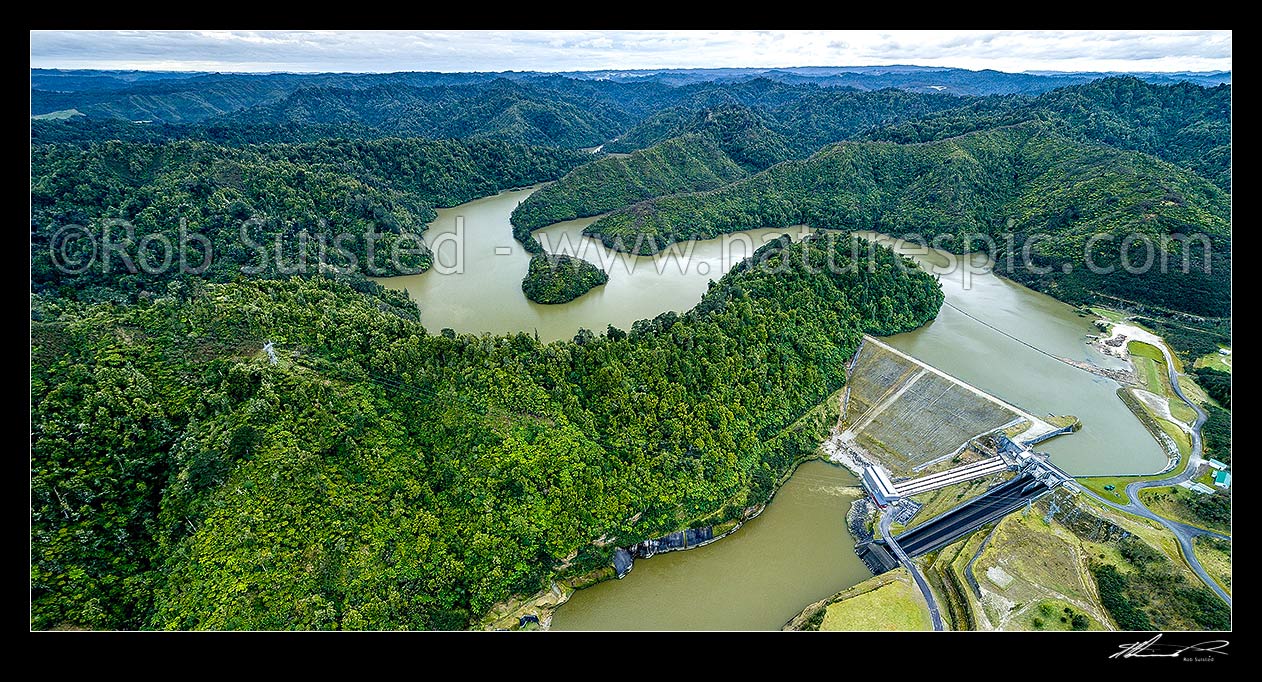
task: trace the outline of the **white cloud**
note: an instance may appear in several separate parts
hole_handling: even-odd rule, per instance
[[[1012,71],[1042,70],[1143,71],[1226,70],[1231,68],[1232,31],[570,31],[465,31],[34,31],[30,33],[31,67],[56,68],[163,69],[242,71],[389,71],[412,70],[461,71],[624,69],[688,67],[756,67],[881,65],[898,63]]]

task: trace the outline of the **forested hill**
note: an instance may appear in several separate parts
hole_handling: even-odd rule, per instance
[[[817,86],[784,84],[762,79],[738,83],[709,83],[673,88],[654,83],[619,83],[576,80],[555,77],[520,80],[500,78],[490,82],[428,87],[384,83],[366,88],[311,87],[302,89],[282,99],[206,121],[214,125],[304,123],[361,125],[369,129],[433,137],[490,137],[520,142],[576,147],[595,146],[610,141],[667,108],[689,119],[685,129],[671,130],[667,137],[696,130],[698,112],[709,108],[737,105],[762,109],[784,106],[822,92]],[[955,98],[944,96],[907,96],[909,101],[929,101],[941,104],[922,109],[927,112],[963,103]],[[870,96],[864,93],[853,93],[855,103]],[[608,151],[624,151],[615,144]]]
[[[582,166],[527,198],[512,214],[515,236],[532,250],[538,249],[529,236],[530,232],[556,222],[601,214],[640,201],[667,194],[715,189],[792,157],[788,140],[769,129],[756,112],[744,106],[728,105],[697,112],[686,133],[625,157],[605,158]]]
[[[32,314],[32,627],[288,629],[460,628],[512,593],[533,593],[554,570],[572,574],[608,564],[610,549],[705,520],[719,522],[768,497],[774,482],[801,456],[812,452],[836,413],[799,420],[843,385],[845,364],[863,333],[890,334],[914,328],[935,317],[943,296],[932,277],[879,247],[874,267],[844,267],[853,252],[850,238],[789,245],[786,238],[768,245],[713,286],[692,311],[637,322],[632,328],[543,345],[530,336],[427,335],[411,305],[396,294],[367,295],[325,277],[176,284],[154,299],[127,307],[36,297]],[[275,365],[260,348],[269,339],[279,348]]]
[[[33,69],[31,81],[31,115],[73,109],[94,118],[171,123],[195,123],[225,114],[278,100],[302,88],[365,88],[381,85],[402,85],[418,87],[448,86],[484,83],[495,79],[498,74],[413,72],[399,73],[270,73],[245,74],[145,72],[72,71]]]
[[[229,146],[243,146],[252,144],[313,142],[325,139],[375,139],[393,136],[387,132],[358,124],[255,123],[246,121],[234,123],[169,124],[163,123],[137,124],[119,119],[76,117],[64,120],[31,120],[31,140],[33,145],[52,144],[86,144],[94,142],[112,141],[157,143],[181,140],[196,140]]]
[[[526,199],[512,214],[515,236],[532,250],[540,248],[528,234],[533,231],[559,221],[601,214],[652,198],[677,193],[711,190],[789,159],[805,157],[826,143],[839,141],[879,123],[887,123],[961,104],[963,100],[937,95],[915,95],[893,90],[874,92],[820,91],[811,87],[771,108],[733,102],[695,110],[677,106],[659,113],[614,142],[605,145],[605,151],[635,150],[629,158],[606,158],[581,167]],[[786,87],[767,81],[753,81],[738,90],[746,99],[769,98],[768,91],[783,93]]]
[[[159,235],[173,245],[181,244],[180,232],[203,234],[211,244],[213,259],[204,276],[216,281],[240,277],[243,267],[263,266],[261,276],[316,273],[322,248],[330,265],[344,268],[352,263],[332,248],[336,234],[350,234],[340,245],[363,273],[369,265],[367,236],[377,236],[372,263],[382,274],[425,270],[430,261],[429,253],[406,254],[416,243],[403,237],[420,235],[435,216],[434,206],[451,206],[500,191],[556,178],[590,157],[584,152],[486,141],[431,141],[391,138],[371,141],[324,140],[314,143],[258,145],[235,149],[192,140],[159,144],[107,142],[84,145],[41,144],[32,148],[32,286],[37,291],[61,291],[73,297],[115,295],[128,299],[144,291],[163,292],[167,281],[179,275],[177,267],[144,269],[135,257],[140,252],[133,241],[127,247],[136,271],[128,273],[124,260],[111,255],[111,270],[103,271],[99,257],[95,266],[76,272],[56,268],[50,243],[67,224],[88,227],[99,245],[105,220],[122,220],[131,226],[134,236]],[[84,262],[92,242],[57,244],[68,265]],[[206,250],[187,239],[186,262],[197,268]],[[243,225],[252,225],[249,239],[262,247],[265,255],[241,240]],[[125,226],[112,230],[110,240],[125,243]],[[153,263],[163,260],[160,248],[150,255]],[[279,242],[283,259],[272,257]],[[399,242],[400,260],[390,258]],[[304,242],[298,234],[305,230],[310,238]]]
[[[630,152],[700,129],[709,110],[748,108],[748,115],[782,139],[793,157],[805,157],[824,145],[856,137],[909,143],[931,141],[1020,122],[1045,121],[1067,137],[1148,153],[1193,170],[1230,191],[1230,85],[1204,87],[1187,82],[1161,86],[1135,78],[1107,78],[1073,85],[1032,97],[1020,95],[965,97],[893,89],[862,91],[844,87],[821,87],[811,79],[757,77],[733,82],[689,79],[687,85],[672,85],[672,79],[598,80],[523,74],[407,74],[205,75],[134,82],[68,75],[71,83],[107,81],[96,90],[45,91],[61,80],[50,76],[33,80],[32,113],[76,112],[89,114],[58,121],[33,121],[33,137],[39,141],[88,141],[106,139],[153,141],[189,138],[234,145],[256,142],[298,142],[330,137],[372,138],[393,135],[467,139],[497,139],[528,144],[583,147],[605,144],[605,152]],[[754,166],[771,157],[750,159]],[[135,120],[152,120],[146,124],[123,123]]]
[[[716,189],[748,175],[710,137],[690,133],[625,157],[608,157],[580,166],[556,182],[537,191],[514,209],[511,220],[515,237],[535,254],[542,249],[531,235],[532,231],[556,222],[600,214],[639,201],[676,192]]]
[[[355,124],[392,133],[437,138],[490,138],[525,144],[548,145],[577,148],[599,145],[625,129],[634,119],[621,109],[593,99],[562,96],[556,91],[502,79],[485,84],[457,86],[417,87],[405,85],[382,85],[359,89],[331,88],[304,88],[278,101],[216,119],[214,123],[275,123]]]
[[[303,87],[359,89],[382,85],[402,85],[418,87],[476,85],[503,78],[604,101],[640,118],[663,106],[682,104],[695,93],[708,93],[739,88],[752,81],[771,83],[780,88],[795,88],[873,91],[892,88],[920,94],[983,95],[1023,93],[1034,94],[1111,75],[1106,73],[1019,74],[912,66],[818,67],[779,69],[700,69],[641,71],[627,70],[549,74],[534,72],[474,73],[405,72],[395,73],[283,73],[237,74],[31,69],[31,115],[74,110],[92,117],[177,123],[189,123],[275,101]],[[1232,81],[1230,73],[1136,74],[1147,82],[1168,84],[1184,81],[1210,86]],[[741,98],[689,103],[695,109],[730,101],[750,102]]]
[[[1068,139],[1041,123],[1026,123],[925,144],[839,143],[803,161],[790,161],[718,190],[662,197],[618,210],[586,228],[613,248],[651,254],[674,241],[711,237],[734,230],[807,224],[817,227],[877,230],[897,235],[958,236],[938,242],[944,249],[963,250],[984,246],[960,241],[959,234],[987,235],[1003,243],[1004,234],[1013,233],[1019,247],[1035,235],[1030,266],[1002,268],[1001,273],[1070,301],[1086,301],[1094,291],[1198,314],[1223,315],[1230,309],[1230,202],[1226,193],[1198,175],[1146,155]],[[1158,241],[1164,237],[1204,233],[1212,244],[1212,258],[1202,258],[1205,249],[1193,246],[1190,273],[1175,266],[1134,275],[1119,269],[1121,246],[1132,232]],[[1107,235],[1091,242],[1092,262],[1112,272],[1095,275],[1085,267],[1090,236]],[[1134,262],[1143,263],[1142,250],[1131,256]]]
[[[294,74],[239,74],[235,75],[207,74],[183,78],[146,79],[136,82],[116,82],[107,78],[77,78],[66,84],[65,78],[36,77],[45,74],[32,74],[31,113],[35,115],[64,110],[74,110],[91,117],[120,119],[128,121],[153,121],[180,123],[200,121],[224,113],[280,98],[305,84],[335,81],[335,74],[309,76]]]
[[[1068,137],[1102,142],[1118,148],[1145,152],[1197,172],[1230,192],[1231,156],[1231,86],[1201,87],[1187,82],[1164,86],[1149,84],[1135,78],[1109,78],[1055,90],[1032,99],[1020,97],[986,98],[951,111],[945,111],[870,132],[866,138],[908,143],[932,141],[993,127],[1040,119]]]
[[[731,102],[712,96],[694,98],[689,104],[665,109],[650,117],[605,146],[608,152],[626,152],[650,146],[677,135],[696,130],[704,122],[705,109],[725,105],[741,105],[754,110],[766,126],[784,138],[795,156],[803,158],[826,144],[847,139],[878,126],[891,125],[968,105],[979,100],[975,98],[946,96],[939,94],[916,94],[893,89],[865,92],[839,88],[820,89],[800,87],[791,91],[793,97],[735,97],[741,92],[734,87]],[[748,90],[758,83],[741,84]]]

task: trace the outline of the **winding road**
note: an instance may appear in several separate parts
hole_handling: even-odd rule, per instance
[[[1230,540],[1230,536],[1192,526],[1160,516],[1143,505],[1139,498],[1139,492],[1145,488],[1174,486],[1193,478],[1203,460],[1202,427],[1209,415],[1185,395],[1179,383],[1179,374],[1175,369],[1174,359],[1162,339],[1136,328],[1130,328],[1139,333],[1133,336],[1150,337],[1144,340],[1158,348],[1165,358],[1170,384],[1176,395],[1197,413],[1191,429],[1192,449],[1182,473],[1163,479],[1135,481],[1125,487],[1127,503],[1121,504],[1108,499],[1083,486],[1082,490],[1093,498],[1110,507],[1126,513],[1155,521],[1172,532],[1178,541],[1185,560],[1194,573],[1230,607],[1232,598],[1205,570],[1195,555],[1193,539],[1203,535]],[[944,630],[941,614],[927,582],[910,558],[895,540],[890,531],[893,514],[881,514],[879,531],[887,546],[903,566],[908,570],[925,598],[935,631]]]
[[[890,532],[894,514],[882,513],[879,528],[881,535],[887,546],[901,563],[909,572],[917,584],[926,601],[935,631],[944,631],[944,627],[938,606],[928,584],[910,558],[897,543]]]
[[[1179,374],[1175,369],[1174,359],[1165,344],[1158,337],[1153,337],[1156,343],[1151,343],[1161,351],[1165,358],[1171,386],[1180,399],[1194,410],[1197,416],[1191,428],[1192,450],[1182,473],[1163,479],[1131,482],[1125,488],[1128,503],[1122,504],[1112,501],[1084,487],[1081,488],[1095,499],[1115,509],[1158,522],[1172,532],[1178,541],[1189,568],[1230,607],[1231,598],[1220,585],[1209,576],[1195,555],[1193,542],[1195,537],[1205,535],[1230,540],[1230,536],[1181,523],[1156,514],[1143,505],[1139,498],[1139,491],[1147,488],[1177,485],[1194,477],[1202,460],[1202,444],[1201,429],[1208,415],[1184,394],[1179,384]]]
[[[1194,537],[1205,535],[1230,540],[1230,536],[1192,526],[1160,516],[1143,505],[1139,498],[1139,492],[1147,488],[1177,485],[1194,477],[1203,458],[1201,429],[1208,417],[1205,411],[1184,394],[1179,384],[1179,374],[1175,369],[1174,360],[1164,342],[1154,336],[1152,345],[1160,349],[1165,357],[1171,387],[1181,400],[1193,409],[1197,415],[1191,427],[1192,448],[1186,465],[1181,473],[1167,478],[1132,482],[1125,487],[1127,504],[1119,504],[1083,487],[1083,491],[1098,501],[1117,510],[1157,522],[1172,532],[1178,541],[1185,560],[1194,573],[1230,607],[1232,599],[1219,584],[1210,577],[1197,558],[1194,551]],[[898,544],[890,532],[893,514],[882,514],[879,526],[880,534],[887,546],[903,566],[907,568],[925,598],[935,631],[944,630],[941,614],[927,582],[910,558]]]

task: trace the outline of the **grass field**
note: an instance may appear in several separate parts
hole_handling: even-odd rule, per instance
[[[1220,407],[1222,406],[1215,400],[1209,397],[1196,381],[1191,377],[1187,375],[1180,375],[1179,380],[1180,387],[1188,398],[1194,402],[1203,405],[1208,403]]]
[[[1164,364],[1164,357],[1161,350],[1150,344],[1132,340],[1127,343],[1128,352],[1133,356],[1137,356],[1151,359]]]
[[[1196,359],[1193,366],[1196,368],[1207,367],[1228,373],[1231,373],[1232,361],[1232,355],[1223,355],[1217,352],[1208,354]]]
[[[1126,498],[1124,490],[1126,485],[1138,481],[1158,480],[1175,476],[1187,465],[1184,457],[1173,471],[1158,475],[1140,476],[1121,476],[1076,478],[1075,482],[1095,492],[1105,498],[1120,503],[1126,503]],[[1110,484],[1115,488],[1109,491],[1104,488]]]
[[[34,120],[63,120],[72,118],[76,116],[85,116],[76,109],[68,109],[66,110],[60,110],[38,115],[30,116]]]
[[[1095,492],[1105,498],[1124,504],[1126,500],[1124,489],[1129,482],[1146,478],[1157,478],[1155,477],[1093,477],[1074,479],[1077,483]],[[1105,486],[1113,486],[1114,490],[1107,490]]]
[[[1127,346],[1135,369],[1137,379],[1143,388],[1167,399],[1172,417],[1189,425],[1195,418],[1195,412],[1175,394],[1171,386],[1164,356],[1158,348],[1146,343],[1131,341]],[[1203,402],[1204,394],[1198,387],[1189,392],[1189,385],[1195,385],[1190,379],[1180,376],[1180,386],[1194,401]]]
[[[1230,527],[1216,524],[1209,525],[1188,513],[1184,501],[1200,494],[1178,486],[1151,488],[1140,491],[1139,496],[1144,505],[1154,512],[1163,517],[1181,522],[1199,528],[1214,530],[1227,534],[1231,532]]]
[[[823,631],[909,631],[932,630],[932,621],[919,593],[904,569],[899,568],[901,575],[873,590],[861,593],[829,605],[819,629]]]
[[[1179,451],[1185,460],[1191,454],[1191,439],[1187,432],[1177,425],[1165,419],[1158,418],[1156,421],[1165,433],[1173,438],[1178,447]]]
[[[1210,575],[1228,594],[1232,594],[1231,583],[1231,542],[1205,536],[1201,536],[1194,539],[1194,550],[1203,567]]]
[[[1107,308],[1092,306],[1090,310],[1101,317],[1115,323],[1127,320],[1130,316],[1126,313],[1125,313]]]
[[[1148,344],[1134,341],[1130,341],[1127,345],[1131,358],[1136,370],[1136,376],[1141,386],[1154,393],[1162,396],[1166,392],[1164,386],[1169,381],[1163,382],[1165,362],[1159,350]]]
[[[1088,546],[1059,522],[1044,523],[1041,502],[1030,515],[1020,512],[1011,514],[998,523],[987,547],[974,564],[973,572],[983,593],[983,611],[992,627],[1003,630],[1072,630],[1072,614],[1086,614],[1089,629],[1106,629],[1107,618],[1096,599],[1093,579],[1086,570],[1089,551],[1094,558],[1107,553]],[[1067,619],[1064,623],[1059,622],[1062,615]],[[1063,613],[1067,606],[1072,613]]]
[[[1176,371],[1181,373],[1185,371],[1182,359],[1166,341],[1162,338],[1162,343],[1169,352],[1174,361]],[[1130,323],[1153,334],[1158,337],[1162,337],[1162,332],[1144,324],[1133,321]]]
[[[1045,416],[1043,419],[1057,428],[1062,428],[1080,423],[1079,418],[1073,415]]]
[[[1038,515],[1018,512],[1008,516],[998,525],[986,550],[974,565],[974,572],[980,582],[990,583],[988,589],[1001,589],[1016,595],[1020,582],[1041,586],[1072,597],[1084,599],[1091,593],[1076,557],[1076,553],[1070,544],[1054,533],[1049,525],[1044,523]],[[986,576],[990,568],[1000,568],[1012,578],[1012,582],[1005,586]]]
[[[1102,630],[1107,629],[1087,613],[1065,602],[1055,599],[1046,599],[1032,604],[1021,612],[1021,618],[1011,620],[1009,630],[1048,631],[1070,631],[1074,629],[1073,622],[1074,617],[1080,614],[1086,617],[1087,627],[1078,629],[1093,630]]]
[[[1195,421],[1196,417],[1195,411],[1184,403],[1180,401],[1171,403],[1170,407],[1172,416],[1176,419],[1190,426]]]

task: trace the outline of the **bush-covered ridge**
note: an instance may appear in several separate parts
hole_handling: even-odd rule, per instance
[[[332,124],[360,125],[400,135],[416,135],[432,138],[493,139],[515,143],[573,148],[596,146],[613,137],[632,122],[631,114],[622,108],[572,91],[563,92],[498,78],[487,83],[418,87],[396,83],[376,85],[364,88],[344,87],[314,87],[300,89],[284,98],[213,119],[213,123]]]
[[[613,248],[651,254],[673,242],[751,228],[808,224],[818,227],[872,229],[896,235],[922,235],[953,251],[979,247],[961,240],[961,235],[989,236],[1002,246],[1008,233],[1014,234],[1017,257],[1028,238],[1038,237],[1031,245],[1032,263],[1000,263],[1003,274],[1069,301],[1086,301],[1096,291],[1178,310],[1210,315],[1224,313],[1230,307],[1230,196],[1199,176],[1146,155],[1072,141],[1034,122],[910,146],[876,142],[847,142],[828,147],[806,160],[787,162],[718,190],[662,197],[613,212],[584,230]],[[1133,275],[1120,268],[1120,248],[1131,233],[1155,240],[1192,233],[1203,233],[1210,239],[1212,259],[1208,264],[1194,244],[1189,274],[1176,267]],[[1085,265],[1088,242],[1094,235],[1092,261],[1113,271],[1107,275],[1091,273]]]
[[[1187,83],[1162,86],[1146,83],[1134,77],[1103,79],[1050,91],[1034,98],[1011,96],[982,98],[960,108],[933,114],[869,132],[867,138],[907,143],[933,141],[994,127],[1034,120],[1045,121],[1063,135],[1076,139],[1102,142],[1121,149],[1144,152],[1192,170],[1226,190],[1231,190],[1231,86],[1203,87]]]
[[[891,125],[962,107],[981,100],[977,98],[907,92],[890,88],[874,91],[858,91],[841,88],[801,88],[785,89],[776,96],[752,96],[740,90],[738,85],[695,97],[688,103],[662,110],[648,117],[605,147],[607,152],[627,152],[652,146],[672,137],[704,129],[713,112],[723,110],[758,119],[762,126],[773,132],[791,152],[789,158],[806,156],[827,144],[845,140],[879,126]],[[752,83],[744,85],[746,90],[755,90]]]
[[[316,273],[322,248],[330,265],[344,267],[354,264],[364,273],[371,263],[380,275],[424,271],[432,258],[419,238],[435,215],[434,206],[451,206],[506,189],[554,179],[588,158],[581,152],[516,145],[494,141],[432,141],[390,138],[376,140],[328,140],[299,144],[273,144],[231,148],[192,140],[155,144],[111,141],[84,145],[39,145],[32,148],[32,281],[36,290],[59,288],[78,295],[94,287],[133,294],[143,290],[162,293],[166,282],[178,276],[178,252],[172,256],[177,266],[150,274],[138,266],[129,274],[123,261],[111,255],[111,270],[103,272],[100,263],[79,273],[66,273],[53,261],[58,231],[68,225],[86,226],[101,246],[100,231],[107,220],[130,223],[136,241],[149,234],[163,235],[173,246],[181,243],[180,232],[203,234],[211,244],[213,258],[204,276],[219,281],[241,276],[242,267],[264,266],[258,274]],[[203,263],[204,247],[189,238],[186,260],[193,268]],[[125,229],[112,230],[113,240],[122,240]],[[376,239],[370,261],[368,251],[370,233]],[[253,245],[241,239],[245,228]],[[133,256],[139,251],[134,245],[126,251]],[[335,243],[342,232],[350,237]],[[279,242],[282,258],[274,256]]]
[[[788,244],[788,237],[760,248],[753,265],[729,272],[686,314],[667,313],[600,336],[582,330],[572,342],[540,343],[530,336],[426,335],[411,307],[319,277],[173,287],[150,303],[90,305],[36,297],[32,349],[32,628],[459,628],[511,593],[529,593],[570,556],[572,572],[604,563],[608,546],[591,544],[601,538],[624,544],[687,526],[692,520],[733,518],[768,495],[775,480],[818,443],[787,428],[844,384],[844,365],[864,332],[888,334],[912,329],[935,317],[943,297],[932,277],[879,248],[874,268],[827,269],[850,258],[849,239]],[[267,339],[279,347],[275,366],[260,349]]]
[[[1118,544],[1119,553],[1126,570],[1120,572],[1118,566],[1100,561],[1093,562],[1090,569],[1095,579],[1101,603],[1121,630],[1227,630],[1231,628],[1231,609],[1212,591],[1197,581],[1191,581],[1174,566],[1169,558],[1139,538],[1128,538]]]
[[[708,137],[697,134],[690,134],[624,157],[607,157],[578,167],[557,181],[532,194],[514,210],[511,219],[516,238],[534,252],[541,249],[529,234],[533,231],[557,222],[596,215],[643,200],[675,192],[716,189],[748,175]]]
[[[632,150],[630,157],[604,159],[582,166],[529,198],[513,212],[514,235],[533,253],[542,250],[529,233],[555,222],[597,215],[660,196],[716,189],[788,159],[804,157],[824,144],[844,139],[863,128],[921,112],[962,105],[953,98],[885,90],[875,93],[820,91],[807,88],[774,108],[752,107],[737,103],[718,104],[694,111],[682,106],[658,113],[615,143],[605,144],[605,151]],[[641,139],[641,144],[631,145],[628,140]]]
[[[538,303],[551,304],[565,303],[577,298],[596,286],[602,285],[608,282],[608,274],[597,266],[583,259],[563,254],[535,254],[530,261],[528,272],[522,283],[523,292],[527,298]]]

